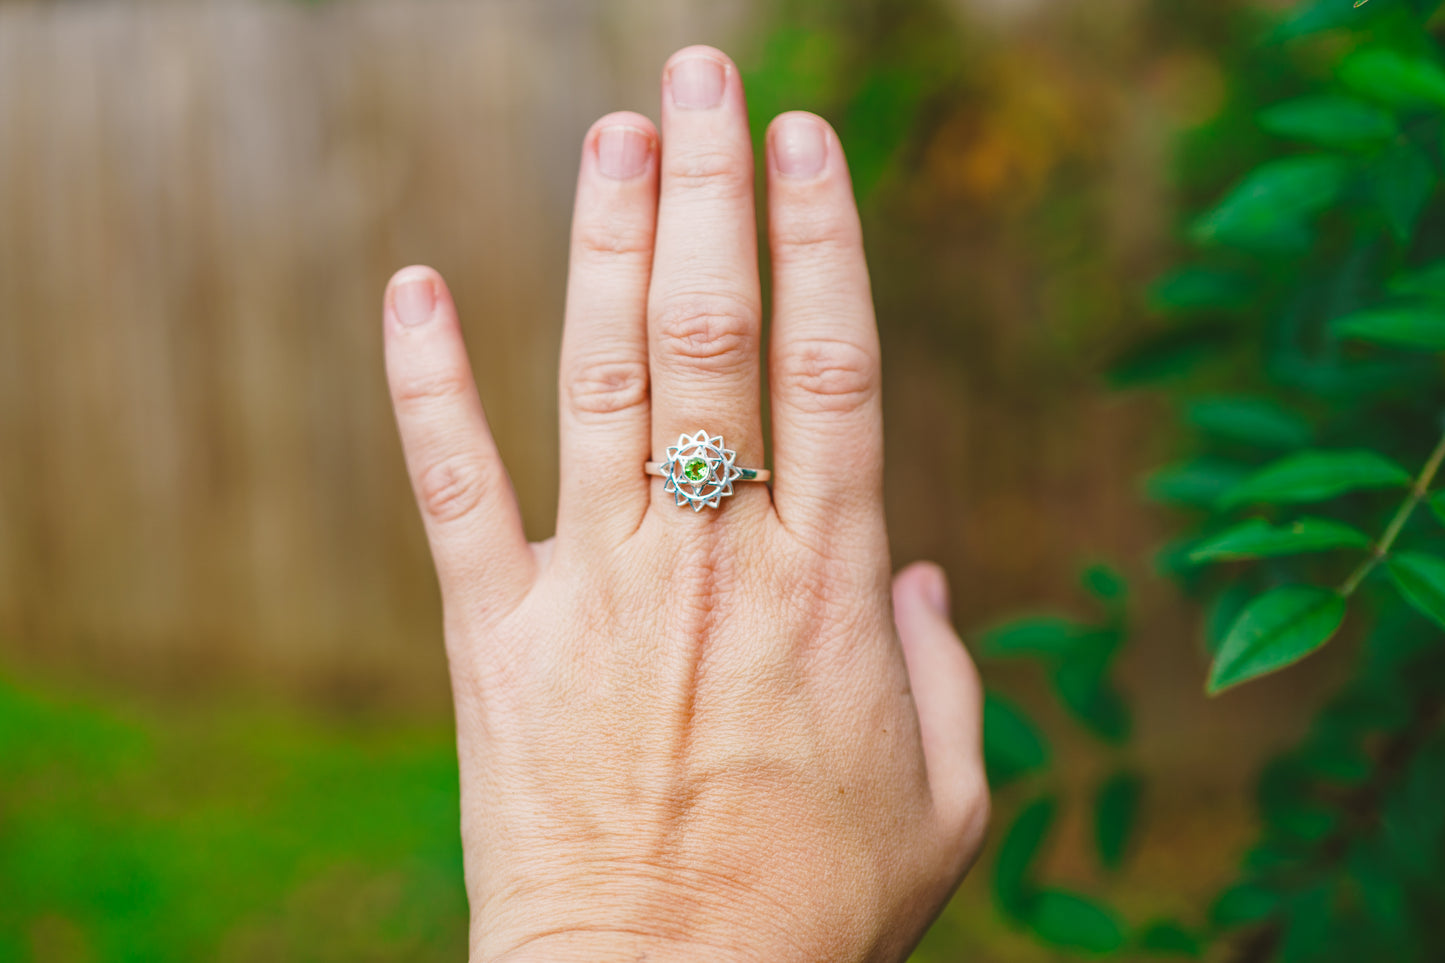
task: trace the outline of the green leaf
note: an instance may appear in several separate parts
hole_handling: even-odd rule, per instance
[[[1255,285],[1246,275],[1235,272],[1199,267],[1186,267],[1158,279],[1149,289],[1148,302],[1153,309],[1160,312],[1181,312],[1205,310],[1227,310],[1245,307],[1251,303],[1255,294]]]
[[[1108,374],[1111,384],[1118,389],[1160,382],[1194,371],[1212,355],[1219,355],[1227,348],[1233,335],[1225,326],[1213,323],[1193,323],[1187,326],[1174,326],[1148,337],[1133,345],[1111,363]]]
[[[1260,518],[1252,518],[1207,539],[1190,553],[1191,561],[1208,562],[1291,555],[1345,548],[1364,549],[1372,545],[1369,536],[1348,525],[1324,519],[1303,517],[1277,527]]]
[[[1398,241],[1407,242],[1412,238],[1416,224],[1435,187],[1436,177],[1433,162],[1419,147],[1407,141],[1396,144],[1382,155],[1369,174],[1369,182],[1389,226]]]
[[[1087,567],[1081,574],[1081,582],[1085,590],[1101,601],[1109,605],[1120,602],[1126,597],[1128,589],[1126,582],[1120,573],[1110,566],[1102,563],[1097,563]]]
[[[1126,938],[1123,928],[1114,914],[1103,905],[1080,894],[1058,889],[1038,892],[1029,922],[1036,936],[1044,942],[1059,947],[1093,953],[1110,953],[1123,946]]]
[[[1211,657],[1217,654],[1237,618],[1252,599],[1252,589],[1246,584],[1239,581],[1232,581],[1221,590],[1210,602],[1205,613],[1205,620],[1203,625],[1205,646]]]
[[[1207,689],[1211,696],[1238,684],[1293,664],[1325,644],[1339,628],[1346,614],[1346,600],[1335,591],[1307,586],[1286,586],[1271,590],[1252,601],[1239,616],[1222,645],[1212,667]]]
[[[1325,724],[1329,716],[1322,714],[1316,717],[1315,729],[1307,740],[1293,754],[1298,766],[1314,778],[1343,785],[1355,785],[1366,779],[1374,771],[1371,759],[1364,750],[1358,737],[1341,727]]]
[[[1047,742],[1032,721],[1014,704],[992,692],[986,692],[983,707],[983,731],[985,762],[990,782],[997,786],[1047,766],[1050,754]]]
[[[1014,819],[1001,844],[995,865],[994,880],[994,892],[999,905],[1006,914],[1019,921],[1027,921],[1037,894],[1031,875],[1034,862],[1055,818],[1057,803],[1053,797],[1042,797],[1025,806]]]
[[[1121,771],[1101,785],[1095,797],[1095,842],[1101,865],[1114,871],[1121,866],[1136,824],[1142,792],[1142,779],[1131,773]]]
[[[1366,309],[1335,320],[1330,325],[1332,331],[1337,337],[1358,339],[1375,343],[1431,351],[1445,351],[1445,303],[1422,303],[1372,308]]]
[[[1202,955],[1203,945],[1201,939],[1176,921],[1168,920],[1160,920],[1152,923],[1143,930],[1137,941],[1139,948],[1153,955],[1197,958]]]
[[[1402,296],[1432,297],[1445,299],[1445,259],[1405,274],[1397,276],[1389,282],[1388,288],[1391,293]]]
[[[1312,96],[1289,101],[1272,106],[1261,113],[1259,119],[1261,126],[1270,133],[1323,146],[1347,148],[1363,146],[1388,140],[1397,134],[1398,127],[1392,115],[1371,104],[1354,98],[1339,96]]]
[[[1357,27],[1369,21],[1373,15],[1391,7],[1391,0],[1368,0],[1367,4],[1362,0],[1315,0],[1295,5],[1288,19],[1277,28],[1275,35],[1278,40],[1286,40],[1348,26]]]
[[[1364,920],[1371,930],[1376,947],[1388,946],[1389,950],[1378,955],[1388,959],[1407,959],[1416,955],[1413,951],[1412,926],[1409,889],[1389,854],[1387,841],[1381,838],[1354,840],[1349,851],[1347,872],[1359,891]]]
[[[1269,250],[1302,248],[1310,242],[1309,220],[1335,204],[1351,177],[1351,165],[1344,158],[1324,155],[1304,155],[1267,162],[1246,176],[1218,205],[1195,222],[1192,233],[1198,243],[1216,243]]]
[[[864,73],[844,114],[843,129],[847,131],[867,131],[870,135],[851,138],[850,143],[857,141],[857,150],[850,152],[850,166],[857,195],[865,199],[884,177],[914,129],[934,79],[927,76],[927,65],[885,63],[873,66]]]
[[[1283,933],[1277,957],[1280,963],[1306,963],[1341,958],[1333,950],[1337,949],[1338,934],[1336,923],[1345,920],[1334,893],[1338,880],[1327,876],[1313,881],[1301,889],[1291,894],[1287,913],[1283,921]],[[1343,958],[1351,960],[1362,958],[1358,954],[1346,953]]]
[[[1364,97],[1396,107],[1411,107],[1423,105],[1445,106],[1445,72],[1432,61],[1409,56],[1392,49],[1375,48],[1360,50],[1346,57],[1337,67],[1337,75],[1345,86]]]
[[[1204,434],[1226,440],[1240,442],[1271,449],[1294,449],[1308,444],[1313,438],[1314,432],[1308,421],[1294,412],[1267,399],[1240,396],[1236,397],[1209,397],[1196,399],[1189,404],[1184,415],[1186,422]]]
[[[985,655],[996,657],[1013,657],[1024,656],[1050,658],[1061,657],[1078,649],[1097,631],[1091,627],[1059,616],[1041,615],[1020,618],[992,628],[983,635],[980,648]]]
[[[1408,770],[1386,796],[1382,821],[1385,839],[1397,866],[1397,874],[1404,879],[1431,880],[1434,888],[1439,886],[1439,854],[1445,846],[1445,808],[1439,801],[1445,797],[1445,738],[1438,733],[1408,762]]]
[[[1404,552],[1391,555],[1386,564],[1388,574],[1403,598],[1415,609],[1441,626],[1445,628],[1445,561],[1435,556],[1419,552]]]
[[[1250,503],[1287,504],[1320,501],[1359,490],[1405,487],[1413,481],[1410,474],[1396,463],[1369,450],[1353,449],[1349,450],[1309,450],[1279,459],[1235,485],[1219,499],[1221,507],[1231,508]]]
[[[1053,686],[1060,700],[1073,716],[1099,737],[1111,743],[1119,743],[1127,740],[1131,727],[1131,720],[1127,705],[1107,675],[1110,653],[1081,651],[1063,661],[1052,674]]]
[[[1213,507],[1224,494],[1234,489],[1247,477],[1250,470],[1236,463],[1205,457],[1159,469],[1146,479],[1145,485],[1148,496],[1157,501],[1204,508]]]
[[[1429,497],[1428,504],[1432,512],[1441,523],[1445,525],[1445,491],[1440,491]]]
[[[1210,917],[1216,926],[1227,928],[1257,923],[1270,917],[1280,908],[1282,900],[1278,893],[1259,884],[1246,882],[1234,885],[1221,893],[1211,909]]]

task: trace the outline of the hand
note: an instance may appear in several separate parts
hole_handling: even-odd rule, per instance
[[[718,508],[682,509],[642,467],[686,431],[721,434],[742,465],[758,466],[763,452],[759,376],[760,316],[751,148],[739,71],[719,50],[693,46],[674,55],[663,74],[662,135],[637,113],[604,116],[585,137],[577,194],[561,366],[560,495],[555,539],[530,547],[476,393],[451,297],[436,272],[412,266],[395,275],[385,297],[386,368],[406,455],[441,585],[456,710],[473,961],[743,960],[773,963],[903,959],[946,900],[979,848],[989,809],[980,750],[980,691],[973,665],[947,622],[947,586],[935,565],[912,566],[892,582],[883,509],[879,350],[858,220],[842,150],[832,129],[812,114],[783,114],[768,130],[768,225],[774,275],[774,319],[769,347],[775,484],[744,483]]]

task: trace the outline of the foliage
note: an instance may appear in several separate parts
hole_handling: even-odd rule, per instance
[[[1125,925],[1122,913],[1077,894],[1050,895],[1036,868],[1050,825],[1065,802],[1052,788],[1017,812],[994,862],[996,904],[1046,943],[1065,949],[1151,958],[1214,956],[1237,961],[1425,960],[1445,945],[1445,562],[1445,492],[1433,491],[1445,452],[1445,390],[1438,353],[1445,350],[1445,205],[1438,189],[1445,152],[1445,66],[1430,29],[1439,0],[1304,0],[1276,26],[1233,92],[1234,108],[1200,139],[1216,144],[1243,113],[1267,136],[1249,169],[1225,171],[1185,145],[1185,191],[1200,190],[1201,208],[1187,231],[1193,250],[1150,293],[1161,323],[1117,361],[1113,380],[1122,386],[1148,385],[1176,403],[1188,447],[1149,481],[1151,496],[1175,507],[1184,530],[1157,565],[1203,606],[1210,695],[1287,668],[1330,644],[1356,647],[1351,675],[1314,719],[1303,742],[1268,765],[1258,778],[1260,836],[1206,918]],[[1124,638],[1123,585],[1111,576],[1096,619],[1027,616],[983,634],[983,654],[1039,662],[1064,708],[1117,753],[1129,738],[1127,706],[1111,682],[1110,665]],[[1050,758],[1043,729],[998,693],[989,693],[987,757],[994,786],[1048,787]],[[1098,861],[1110,870],[1123,864],[1142,797],[1141,777],[1123,770],[1099,787],[1092,802]]]

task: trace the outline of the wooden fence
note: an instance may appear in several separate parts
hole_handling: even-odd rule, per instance
[[[257,2],[0,5],[0,633],[4,648],[110,661],[172,676],[239,664],[273,668],[323,664],[364,677],[378,666],[413,660],[433,682],[439,675],[435,594],[386,399],[380,354],[379,297],[389,272],[410,261],[436,264],[454,283],[483,394],[535,535],[548,533],[555,494],[555,372],[569,208],[581,135],[595,116],[621,106],[656,114],[656,76],[668,51],[700,37],[723,43],[739,5],[568,2],[564,0],[309,4]]]
[[[581,135],[598,114],[623,106],[656,115],[657,71],[672,48],[700,40],[727,45],[750,19],[742,4],[643,0],[353,0],[315,5],[277,0],[211,2],[0,4],[0,657],[74,664],[174,689],[204,676],[316,684],[330,697],[373,700],[379,691],[440,696],[443,670],[435,589],[387,404],[380,353],[379,298],[388,273],[407,262],[430,262],[449,276],[460,303],[482,394],[534,537],[549,535],[555,498],[555,374],[568,218]],[[1034,296],[1025,242],[979,220],[954,259],[967,326],[946,364],[927,343],[910,347],[887,317],[890,499],[898,561],[926,553],[950,563],[965,620],[1059,594],[1081,556],[1113,546],[1135,551],[1157,536],[1133,505],[1132,477],[1146,459],[1142,413],[1058,382],[1058,359],[1030,368],[1023,347]],[[1054,28],[1049,57],[1020,48],[1000,74],[1025,94],[957,124],[962,174],[1001,178],[1050,124],[1080,127],[1066,97],[1096,97],[1130,128],[1101,137],[1096,123],[1076,134],[1124,207],[1149,212],[1111,240],[1121,261],[1148,262],[1166,217],[1159,187],[1134,159],[1156,156],[1164,133],[1137,104],[1152,96],[1104,52],[1081,51],[1067,24]],[[1086,83],[1056,73],[1072,56]],[[1022,131],[1002,162],[986,154]],[[985,184],[980,198],[1008,195]]]

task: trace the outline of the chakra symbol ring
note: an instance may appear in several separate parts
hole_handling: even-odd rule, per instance
[[[725,448],[722,436],[709,436],[706,431],[700,430],[693,435],[681,434],[676,445],[668,446],[665,461],[648,461],[645,466],[646,473],[664,478],[664,491],[674,494],[676,506],[689,506],[697,513],[704,507],[718,507],[722,498],[733,495],[733,482],[738,481],[767,482],[772,475],[768,470],[743,468],[735,465],[736,451]]]

